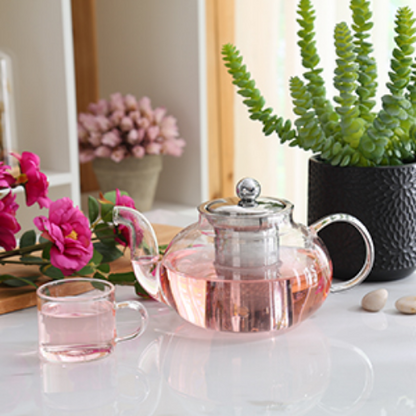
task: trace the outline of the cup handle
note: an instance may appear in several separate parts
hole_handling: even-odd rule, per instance
[[[363,281],[368,275],[373,267],[375,255],[374,245],[371,237],[367,229],[363,224],[363,223],[356,218],[348,214],[339,213],[337,214],[328,215],[309,226],[317,233],[326,226],[335,222],[347,222],[354,226],[360,233],[364,241],[366,250],[365,262],[358,274],[349,280],[344,282],[336,283],[331,285],[330,292],[338,292],[349,289]]]
[[[148,322],[148,313],[146,309],[140,302],[136,301],[122,301],[124,302],[119,302],[115,304],[116,310],[126,308],[130,308],[140,313],[141,319],[140,323],[138,327],[135,331],[130,334],[120,337],[116,337],[115,340],[116,343],[123,341],[130,340],[139,336],[143,333],[147,326]]]

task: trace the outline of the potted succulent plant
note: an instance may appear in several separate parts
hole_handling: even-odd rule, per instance
[[[369,280],[393,280],[406,276],[416,269],[416,62],[413,56],[416,30],[412,10],[405,6],[397,10],[395,22],[395,46],[392,53],[387,92],[381,99],[381,108],[376,111],[377,68],[375,60],[371,55],[373,48],[369,38],[373,24],[368,0],[350,0],[353,24],[351,28],[344,22],[335,25],[334,36],[337,56],[333,82],[338,92],[331,103],[327,98],[314,32],[315,11],[310,0],[300,0],[298,6],[299,44],[305,80],[295,76],[290,79],[290,90],[296,118],[293,123],[274,114],[272,109],[265,106],[265,101],[246,67],[238,50],[231,44],[224,45],[222,53],[225,63],[249,110],[251,119],[261,121],[265,136],[277,132],[280,142],[315,152],[309,163],[308,219],[310,223],[325,215],[335,212],[345,212],[356,216],[367,226],[375,242],[376,260]],[[352,276],[361,263],[364,251],[358,238],[347,224],[337,224],[322,231],[321,235],[329,250],[334,263],[334,277],[345,278]]]
[[[95,174],[102,192],[106,192],[116,189],[122,189],[128,192],[135,201],[136,205],[140,211],[148,211],[152,205],[162,165],[162,155],[181,156],[186,142],[179,135],[176,119],[171,115],[166,115],[166,109],[162,107],[152,108],[151,102],[148,97],[142,97],[139,101],[131,93],[124,96],[119,92],[111,95],[109,100],[103,99],[89,105],[88,112],[78,114],[78,130],[79,154],[81,163],[92,161]]]

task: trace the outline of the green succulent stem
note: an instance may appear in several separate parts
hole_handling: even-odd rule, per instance
[[[249,111],[251,119],[261,121],[265,136],[276,132],[281,142],[319,153],[322,159],[334,165],[346,166],[351,165],[363,166],[394,165],[416,160],[416,62],[413,57],[416,29],[412,10],[406,6],[397,10],[395,22],[395,46],[392,52],[391,65],[387,87],[390,92],[382,97],[381,110],[374,112],[377,83],[377,66],[372,54],[373,46],[369,40],[373,26],[369,0],[350,0],[353,23],[350,28],[344,21],[335,25],[334,38],[337,58],[334,73],[334,85],[339,93],[333,98],[334,106],[327,98],[315,37],[315,11],[310,0],[300,0],[298,4],[298,43],[304,69],[303,78],[295,76],[290,79],[289,84],[295,118],[293,122],[274,114],[272,108],[265,108],[265,101],[247,69],[237,48],[231,44],[224,45],[222,51],[224,62]]]
[[[334,129],[338,121],[338,117],[333,108],[331,103],[326,97],[325,82],[321,75],[323,69],[318,67],[320,60],[316,47],[315,32],[314,21],[315,23],[315,13],[310,0],[300,0],[298,7],[298,12],[299,18],[297,21],[302,29],[297,32],[300,39],[298,42],[302,59],[302,64],[306,70],[303,75],[307,81],[306,85],[308,90],[311,95],[315,111],[321,125],[326,135],[330,135],[334,133]]]
[[[370,55],[373,51],[373,46],[368,40],[370,36],[370,31],[373,27],[371,20],[372,14],[369,8],[370,2],[365,0],[351,0],[350,6],[353,21],[352,28],[354,32],[354,51],[356,54],[356,61],[358,65],[358,79],[357,77],[358,86],[356,91],[358,96],[358,105],[360,112],[360,117],[370,122],[374,120],[375,115],[372,111],[376,103],[374,99],[376,94],[377,84],[377,67],[375,59]]]

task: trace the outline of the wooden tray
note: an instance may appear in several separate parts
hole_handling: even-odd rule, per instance
[[[29,285],[28,286],[17,288],[12,288],[4,286],[0,286],[0,314],[6,313],[34,306],[36,305],[36,297],[35,288]],[[174,236],[180,231],[180,228],[171,226],[157,224],[153,224],[158,240],[159,244],[168,244]],[[9,274],[22,277],[26,275],[32,266],[7,265],[5,266],[0,266],[1,274]],[[131,264],[127,253],[125,256],[111,263],[111,271],[120,273],[132,271]],[[45,282],[50,279],[46,277],[41,277],[37,282],[41,283]],[[33,266],[33,271],[38,271],[38,267]]]

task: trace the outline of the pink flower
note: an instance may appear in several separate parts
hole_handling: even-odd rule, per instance
[[[116,201],[115,205],[128,207],[131,208],[136,209],[134,201],[130,196],[126,195],[121,195],[119,189],[116,189]],[[130,239],[130,234],[129,229],[125,226],[121,225],[117,227],[119,232],[123,236],[124,240],[117,238],[116,239],[120,244],[126,246],[125,241],[130,242],[126,245],[131,246]],[[128,218],[133,222],[137,240],[135,244],[140,244],[143,238],[143,231],[140,227],[133,215]]]
[[[130,130],[127,136],[127,142],[130,144],[134,144],[139,141],[139,134],[138,130],[135,129],[131,129],[133,130]]]
[[[161,132],[161,133],[166,139],[178,137],[178,128],[176,123],[176,119],[172,116],[167,116],[162,119],[160,126]]]
[[[117,130],[113,129],[113,130],[107,133],[102,136],[102,141],[101,141],[103,145],[106,145],[112,148],[116,147],[117,145],[121,143],[122,140]]]
[[[100,99],[97,103],[93,103],[89,104],[88,109],[92,114],[96,115],[100,115],[107,116],[107,115],[109,111],[109,105],[106,99]]]
[[[16,247],[16,243],[15,234],[20,231],[21,227],[15,217],[17,209],[19,207],[17,203],[15,203],[16,196],[10,192],[0,200],[0,245],[6,251],[14,249]]]
[[[128,152],[125,146],[119,146],[112,151],[111,156],[110,156],[113,161],[118,163],[119,162],[125,158],[128,154]]]
[[[48,189],[48,183],[46,175],[40,172],[40,159],[37,155],[30,152],[24,152],[20,155],[15,153],[10,153],[19,161],[21,173],[17,180],[19,184],[23,184],[25,188],[26,200],[26,204],[30,206],[37,202],[40,208],[49,207],[50,203],[50,199],[47,197]]]
[[[88,263],[92,256],[93,252],[93,246],[91,240],[91,233],[88,220],[80,210],[73,206],[71,199],[67,198],[63,198],[51,203],[49,211],[49,218],[42,216],[37,217],[33,220],[36,226],[42,232],[42,236],[53,243],[50,253],[51,259],[51,264],[61,270],[65,276],[70,275],[81,269]]]
[[[88,132],[83,125],[79,122],[77,124],[78,139],[80,143],[86,143],[88,140]]]
[[[0,200],[0,203],[3,204],[1,211],[9,214],[15,216],[17,211],[19,207],[19,205],[15,202],[16,196],[10,192]],[[20,230],[20,225],[19,228]]]
[[[140,145],[137,145],[132,148],[132,153],[135,158],[140,158],[144,157],[145,153],[145,149],[144,147]]]
[[[129,111],[136,111],[138,108],[138,104],[135,96],[131,95],[132,94],[127,94],[124,99],[125,106],[128,112]]]
[[[140,119],[138,124],[140,128],[145,129],[143,130],[147,130],[150,126],[151,125],[149,120],[146,118],[144,117]]]
[[[133,121],[130,117],[126,116],[124,116],[121,121],[120,124],[120,129],[124,132],[126,132],[131,130],[134,128],[134,124]]]
[[[186,143],[183,139],[179,138],[180,139],[175,139],[167,140],[162,143],[162,153],[177,157],[181,156],[183,152],[183,149]]]
[[[124,101],[123,97],[121,93],[115,93],[110,96],[110,105],[111,111],[122,111],[123,113],[125,112],[125,108]]]
[[[15,182],[16,181],[14,177],[6,170],[11,170],[10,166],[4,164],[4,162],[0,162],[0,188],[8,188],[12,186]]]
[[[149,119],[151,122],[153,119],[153,111],[151,105],[151,101],[148,97],[144,97],[139,100],[138,105],[140,111],[142,115]]]
[[[159,126],[155,125],[150,127],[147,130],[147,135],[150,141],[154,141],[159,136],[160,132]]]
[[[166,113],[166,108],[162,107],[159,107],[154,110],[154,118],[156,123],[159,124],[161,123]]]
[[[89,135],[88,142],[94,147],[96,147],[100,145],[101,143],[102,135],[101,133],[93,132]]]
[[[120,123],[124,116],[124,112],[122,111],[116,111],[111,114],[110,119],[111,124],[115,127],[119,126]]]
[[[177,157],[183,152],[184,142],[182,138],[178,143],[169,141],[180,137],[175,117],[166,115],[166,108],[158,107],[153,110],[149,97],[142,97],[139,101],[131,93],[123,96],[120,92],[111,95],[109,100],[101,100],[97,103],[88,105],[90,113],[83,113],[79,115],[78,138],[80,159],[82,163],[96,157],[109,157],[116,161],[120,161],[126,157],[143,157],[142,152],[153,154],[170,154]],[[113,149],[110,154],[107,148]],[[142,147],[135,147],[142,143]]]
[[[106,117],[102,115],[98,115],[97,117],[96,115],[96,122],[98,129],[102,132],[106,132],[111,126],[111,124],[107,117]]]
[[[110,148],[106,146],[99,146],[99,147],[95,149],[94,154],[96,157],[107,158],[111,156],[111,152],[112,152],[111,148]]]
[[[138,126],[139,128],[140,119],[141,119],[139,111],[133,111],[129,113],[129,117],[133,120],[137,127]]]
[[[161,154],[161,144],[153,142],[146,146],[146,153],[149,154],[156,155]]]
[[[121,195],[120,190],[118,189],[116,189],[116,205],[118,205],[133,208],[135,209],[135,203],[133,199],[130,196],[126,195]]]
[[[80,163],[85,163],[89,162],[95,158],[95,154],[93,149],[80,149],[79,156]]]
[[[80,113],[78,118],[79,122],[86,130],[90,132],[94,132],[98,131],[98,128],[95,116],[91,114],[84,113]]]
[[[146,130],[142,128],[139,128],[138,131],[138,141],[140,142],[144,139],[146,132]]]

